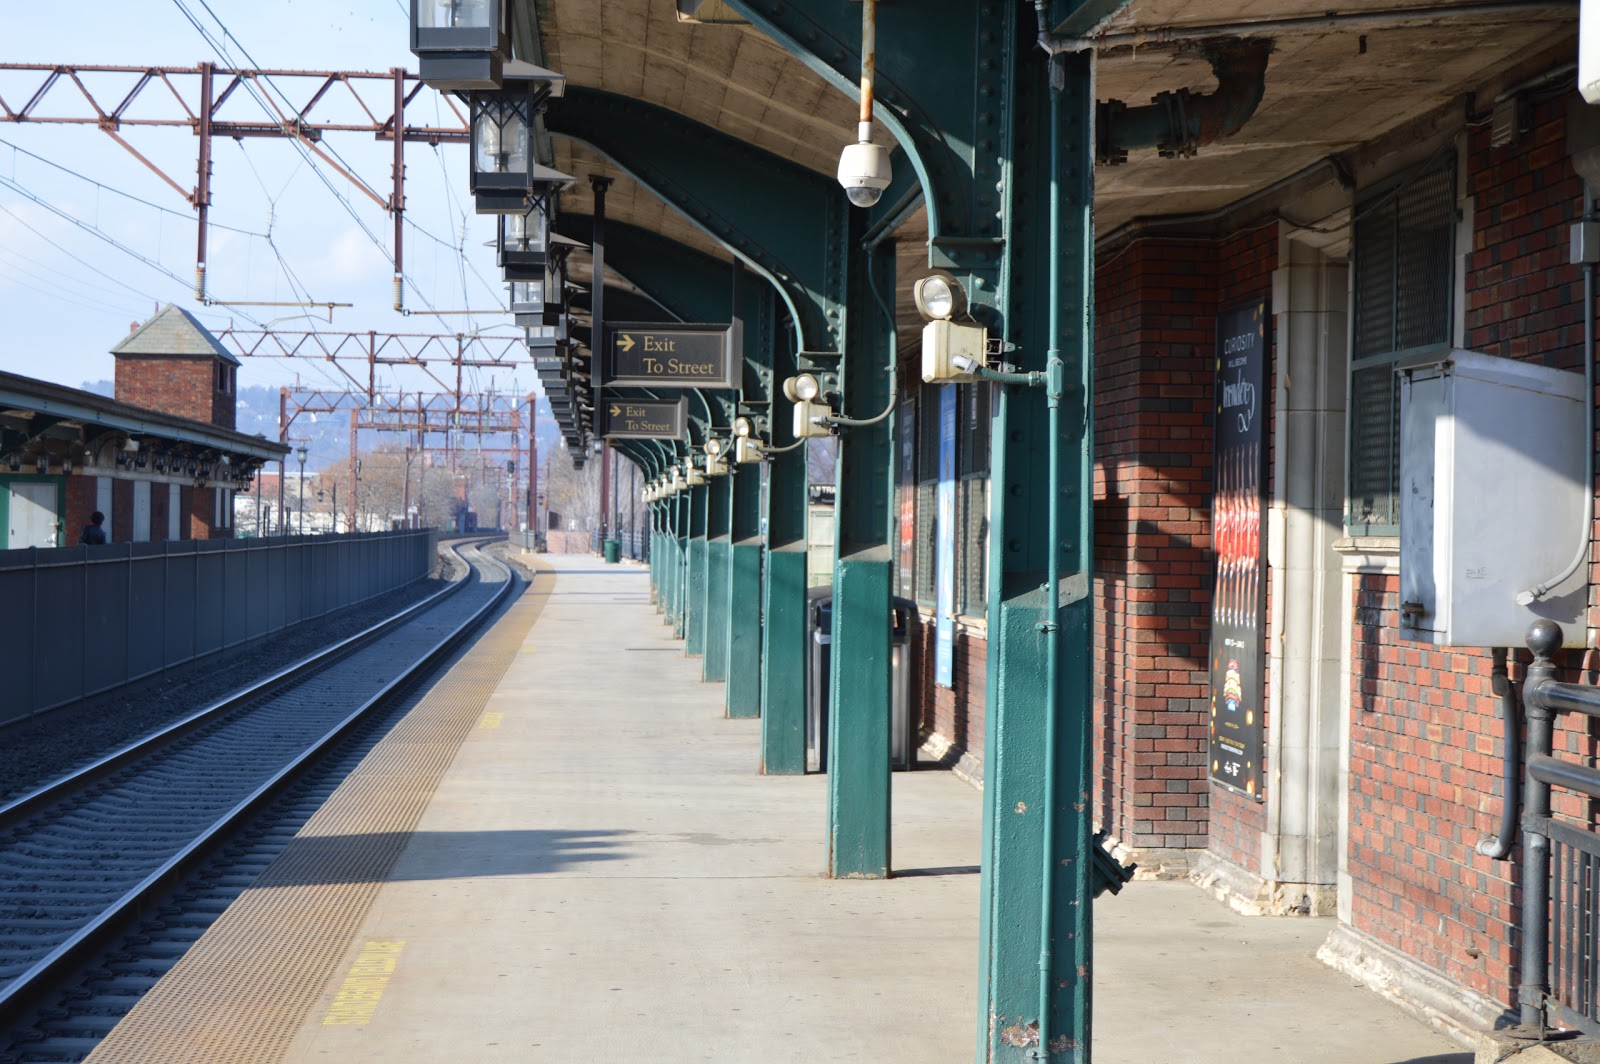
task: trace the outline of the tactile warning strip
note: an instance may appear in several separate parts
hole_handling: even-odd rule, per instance
[[[542,568],[530,587],[359,765],[264,874],[222,916],[86,1059],[94,1064],[261,1064],[280,1060],[349,950],[387,876],[409,841],[440,780],[487,703],[552,592],[555,576]]]

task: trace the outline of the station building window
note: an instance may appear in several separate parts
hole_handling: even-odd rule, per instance
[[[990,422],[993,398],[993,385],[943,385],[923,383],[918,391],[915,412],[915,468],[913,594],[919,605],[931,608],[936,605],[938,550],[938,503],[940,436],[939,404],[942,387],[956,389],[954,572],[957,614],[981,619],[986,613],[989,507]]]
[[[935,554],[937,542],[937,499],[939,452],[938,385],[924,383],[919,389],[916,407],[916,460],[914,563],[914,597],[919,605],[930,607],[935,605]]]
[[[987,553],[989,518],[990,423],[994,386],[990,384],[962,385],[958,390],[957,425],[957,571],[956,600],[958,613],[972,617],[986,616]]]
[[[1450,348],[1454,318],[1456,203],[1456,161],[1453,153],[1371,188],[1357,199],[1353,232],[1353,324],[1351,346],[1349,461],[1346,524],[1351,535],[1396,535],[1399,523],[1399,464],[1400,420],[1398,365],[1430,359]]]

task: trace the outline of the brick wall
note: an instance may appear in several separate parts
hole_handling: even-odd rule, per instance
[[[938,687],[934,682],[936,627],[931,619],[919,614],[913,618],[910,635],[912,651],[913,681],[908,696],[918,720],[919,733],[924,736],[936,735],[951,747],[951,760],[966,753],[970,769],[981,766],[984,752],[985,726],[987,641],[985,635],[957,625],[953,644],[953,688]]]
[[[184,512],[188,514],[187,531],[183,538],[196,539],[206,539],[227,534],[214,531],[212,525],[215,509],[213,493],[209,488],[198,488],[186,485],[182,490],[184,506]]]
[[[133,487],[131,481],[121,480],[112,480],[112,510],[106,523],[108,542],[128,542],[132,540],[133,520]]]
[[[76,545],[83,530],[90,522],[90,518],[96,507],[97,497],[97,477],[81,475],[74,475],[66,478],[65,511],[63,523],[63,543],[67,546]]]
[[[1475,843],[1496,831],[1501,810],[1500,767],[1503,747],[1487,652],[1460,648],[1437,649],[1398,637],[1399,581],[1392,575],[1364,574],[1357,578],[1353,608],[1353,640],[1349,865],[1353,884],[1352,925],[1439,971],[1452,980],[1512,1007],[1517,977],[1517,923],[1512,865],[1476,855]],[[1492,149],[1487,125],[1471,130],[1467,150],[1467,190],[1473,201],[1473,241],[1466,266],[1465,343],[1470,349],[1572,369],[1582,368],[1582,272],[1567,264],[1568,225],[1580,214],[1581,184],[1564,155],[1564,98],[1536,105],[1531,129],[1520,144]],[[1591,765],[1600,748],[1583,721],[1561,724],[1554,747]],[[1569,798],[1563,811],[1586,819],[1592,810]],[[1564,679],[1592,683],[1594,675],[1573,669]],[[1577,653],[1568,652],[1567,665],[1585,664]]]
[[[1214,341],[1222,268],[1217,241],[1142,239],[1105,257],[1097,267],[1095,513],[1095,654],[1097,807],[1102,821],[1119,840],[1134,847],[1195,848],[1207,843],[1206,723],[1210,587],[1210,512]]]
[[[150,540],[155,541],[164,541],[168,539],[169,523],[169,496],[168,485],[164,483],[156,483],[151,485]],[[179,531],[181,536],[182,528],[180,523]]]
[[[114,395],[117,400],[160,412],[229,429],[236,428],[236,397],[216,390],[216,361],[211,359],[168,359],[123,355],[116,358]]]

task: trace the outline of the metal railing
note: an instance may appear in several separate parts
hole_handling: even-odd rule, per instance
[[[624,529],[619,533],[618,538],[620,542],[622,556],[629,559],[643,562],[648,561],[649,547],[649,536],[641,530],[633,529]]]
[[[1557,681],[1553,656],[1564,643],[1560,627],[1551,621],[1539,621],[1530,627],[1527,641],[1535,656],[1522,686],[1527,728],[1524,780],[1522,925],[1525,935],[1518,999],[1522,1026],[1540,1029],[1553,1020],[1593,1036],[1600,1036],[1600,875],[1600,836],[1588,825],[1552,814],[1552,788],[1557,787],[1600,799],[1600,770],[1557,758],[1553,754],[1554,720],[1557,713],[1574,712],[1600,718],[1600,688]]]
[[[0,600],[7,618],[5,683],[0,684],[0,724],[50,710],[212,655],[222,655],[221,668],[228,665],[226,652],[297,624],[396,589],[428,575],[434,564],[438,546],[433,529],[397,532],[178,541],[0,551]]]
[[[508,533],[508,542],[512,545],[529,551],[544,552],[547,548],[544,534],[531,529],[525,530],[513,530]]]

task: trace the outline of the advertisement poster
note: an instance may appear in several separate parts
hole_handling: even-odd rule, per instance
[[[936,608],[935,685],[953,688],[953,647],[955,604],[955,579],[954,572],[956,527],[955,514],[956,486],[955,442],[956,430],[956,386],[947,384],[939,390],[939,451],[936,526]]]
[[[1265,589],[1266,353],[1266,304],[1257,302],[1219,315],[1217,346],[1214,486],[1212,536],[1215,561],[1210,649],[1209,754],[1211,780],[1260,802],[1262,797]]]

